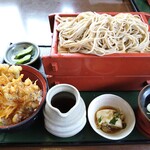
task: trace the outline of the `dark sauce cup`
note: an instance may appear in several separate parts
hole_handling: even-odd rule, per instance
[[[150,112],[148,112],[147,107],[147,106],[150,102],[150,85],[148,85],[144,87],[140,92],[138,96],[138,108],[136,116],[137,114],[137,126],[140,131],[145,135],[150,138]]]

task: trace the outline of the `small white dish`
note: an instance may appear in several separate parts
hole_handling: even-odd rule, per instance
[[[38,58],[40,54],[40,52],[39,48],[36,44],[29,42],[19,42],[17,43],[11,44],[6,51],[4,57],[5,62],[9,64],[10,65],[17,64],[15,63],[19,60],[15,59],[15,56],[21,51],[27,48],[32,45],[33,47],[31,59],[27,62],[22,64],[29,65],[35,62]]]
[[[135,116],[133,110],[129,104],[123,99],[120,97],[116,95],[110,94],[104,94],[95,98],[90,104],[88,108],[88,119],[91,126],[95,132],[105,138],[113,140],[118,140],[124,138],[130,134],[134,128],[135,124]],[[102,131],[103,130],[97,128],[97,126],[95,122],[95,114],[98,109],[105,106],[109,106],[120,109],[125,116],[126,127],[125,128],[118,131],[119,132],[111,133],[106,133]]]

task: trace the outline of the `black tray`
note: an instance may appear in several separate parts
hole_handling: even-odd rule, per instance
[[[23,130],[12,132],[0,133],[0,141],[1,145],[6,146],[4,145],[10,146],[8,145],[15,146],[28,146],[26,145],[33,146],[39,146],[43,145],[48,146],[62,146],[83,145],[93,145],[118,144],[143,144],[150,143],[150,139],[142,134],[137,128],[135,125],[135,127],[131,134],[126,137],[126,138],[119,140],[114,140],[116,141],[106,139],[100,136],[96,133],[93,130],[89,124],[88,120],[87,123],[83,130],[75,136],[67,138],[61,138],[54,136],[48,132],[46,130],[44,127],[44,123],[43,119],[42,110],[39,115],[39,118],[29,127]],[[137,97],[139,92],[137,91],[119,92],[121,91],[111,92],[106,91],[108,92],[80,92],[81,96],[84,100],[87,108],[91,100],[93,99],[97,96],[106,93],[111,93],[120,96],[126,100],[127,100],[134,110],[136,113],[137,105]]]
[[[23,130],[19,130],[14,132],[6,132],[0,133],[0,140],[1,146],[38,146],[42,145],[49,146],[62,146],[83,145],[92,145],[119,144],[138,144],[136,143],[143,144],[150,143],[150,138],[149,138],[144,135],[138,130],[136,126],[135,127],[131,134],[126,137],[126,138],[119,140],[109,140],[104,138],[100,136],[96,133],[94,131],[91,127],[87,118],[87,123],[83,130],[81,132],[74,136],[69,138],[61,138],[54,136],[48,132],[46,130],[44,126],[44,119],[42,111],[41,110],[38,117],[33,124],[29,127]],[[80,92],[81,96],[85,102],[87,110],[89,105],[89,104],[93,99],[99,95],[107,93],[115,94],[122,97],[124,99],[131,105],[136,115],[137,105],[137,99],[139,92],[140,91],[108,91],[104,92],[98,91],[100,92]],[[41,57],[32,65],[32,66],[40,70],[44,75],[44,71],[41,59]],[[40,47],[41,51],[41,56],[49,54],[50,52],[50,47],[42,47],[44,46]]]

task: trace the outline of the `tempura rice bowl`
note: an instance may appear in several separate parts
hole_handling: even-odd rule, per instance
[[[0,125],[0,131],[8,131],[12,130],[21,129],[28,127],[35,121],[38,116],[39,112],[44,104],[45,103],[45,99],[47,90],[47,84],[45,79],[41,73],[39,71],[32,67],[25,65],[21,65],[22,69],[21,74],[24,74],[23,81],[28,78],[34,83],[36,80],[36,84],[40,89],[42,93],[41,98],[41,99],[38,106],[32,114],[30,114],[30,116],[23,120],[15,124],[5,125]]]

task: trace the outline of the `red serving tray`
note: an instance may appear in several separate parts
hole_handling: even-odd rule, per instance
[[[104,56],[100,56],[81,54],[77,53],[71,54],[61,54],[57,52],[58,46],[58,33],[56,29],[58,24],[58,22],[54,19],[59,15],[63,17],[69,17],[77,16],[78,13],[74,14],[53,14],[49,15],[50,26],[53,33],[53,38],[51,51],[49,56],[43,56],[42,59],[44,66],[45,72],[48,76],[49,85],[51,86],[55,84],[62,83],[69,83],[74,85],[79,88],[79,90],[85,91],[96,90],[117,89],[124,90],[141,89],[142,84],[147,80],[150,80],[150,53],[133,53],[115,54]],[[131,12],[131,14],[136,14],[140,16],[143,22],[148,23],[149,17],[150,19],[150,14],[142,12]],[[115,15],[119,12],[108,12],[106,14]],[[128,86],[123,87],[125,82]],[[106,13],[107,12],[100,12],[101,13]],[[150,31],[150,25],[149,28]]]

